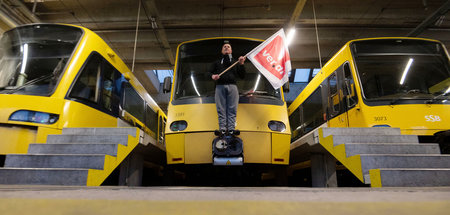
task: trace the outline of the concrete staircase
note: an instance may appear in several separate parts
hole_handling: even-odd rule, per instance
[[[409,187],[432,186],[450,186],[450,155],[441,155],[438,144],[419,144],[417,135],[401,135],[399,128],[319,128],[318,133],[319,143],[339,161],[345,166],[360,180],[366,184],[371,184],[372,187]]]
[[[64,128],[61,135],[48,135],[46,144],[29,144],[28,154],[11,154],[6,156],[4,168],[0,168],[0,184],[27,184],[50,185],[68,185],[99,186],[139,143],[140,130],[136,128]]]

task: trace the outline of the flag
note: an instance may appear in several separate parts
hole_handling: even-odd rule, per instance
[[[291,69],[291,62],[285,35],[283,29],[281,29],[265,41],[255,48],[246,55],[247,57],[261,73],[262,73],[275,89],[279,88],[288,81],[288,74]]]

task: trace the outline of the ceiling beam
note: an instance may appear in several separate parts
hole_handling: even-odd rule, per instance
[[[446,0],[448,1],[445,3],[438,9],[428,17],[413,30],[406,35],[409,37],[415,37],[422,33],[426,28],[436,22],[437,19],[441,16],[445,15],[448,11],[450,8],[450,0]]]
[[[41,22],[39,18],[34,15],[21,1],[17,0],[11,0],[12,5],[18,9],[26,18],[30,20],[31,23],[39,23]]]
[[[355,19],[343,18],[337,19],[319,18],[317,21],[317,26],[321,28],[397,28],[406,28],[413,29],[424,20],[419,18],[404,20],[405,19],[378,18],[375,24],[373,19],[363,18],[355,22]],[[262,19],[225,19],[223,29],[231,29],[252,30],[266,29],[268,30],[277,29],[284,24],[288,24],[289,20],[277,18],[266,19],[260,18]],[[214,29],[219,29],[218,20],[212,19],[199,19],[171,20],[167,19],[161,21],[165,31],[176,30],[190,31],[191,30]],[[95,22],[87,21],[83,21],[83,24],[88,24],[92,26],[91,30],[98,32],[113,30],[135,31],[136,20],[132,21],[128,20],[116,21],[118,20],[99,20]],[[315,26],[314,19],[305,17],[297,19],[295,23],[297,28],[314,28]],[[139,27],[139,31],[155,31],[150,27],[152,26],[144,25]],[[450,25],[445,22],[440,26],[432,26],[436,29],[449,29]],[[67,20],[61,20],[60,22],[75,24],[79,24],[79,23]],[[147,22],[142,17],[141,21]]]
[[[17,0],[11,0],[7,2],[3,1],[0,4],[0,28],[4,31],[11,29],[20,25],[32,23],[37,23],[41,22],[40,19],[30,12],[28,8],[21,2]]]
[[[18,26],[19,24],[8,16],[8,15],[1,10],[0,11],[0,29],[2,29],[2,31],[6,31],[10,29]]]
[[[306,2],[306,0],[298,0],[295,8],[292,14],[287,27],[290,28],[290,27],[294,27],[296,22],[298,19],[300,15],[303,10],[304,6]]]
[[[149,20],[148,20],[151,25],[153,30],[155,31],[159,41],[160,41],[163,50],[166,56],[170,63],[170,64],[174,65],[175,63],[174,55],[172,51],[163,25],[159,17],[158,10],[157,8],[154,0],[145,0],[143,5],[145,12],[146,10],[146,15]]]

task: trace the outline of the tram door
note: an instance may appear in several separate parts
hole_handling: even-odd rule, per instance
[[[343,105],[342,105],[345,110],[345,111],[347,118],[348,127],[352,127],[356,122],[355,121],[358,112],[355,107],[357,104],[358,99],[357,97],[355,84],[350,67],[350,65],[347,61],[342,67],[343,71],[343,78],[341,82],[341,86],[343,93]]]
[[[328,119],[329,117],[328,125],[331,127],[348,127],[349,125],[347,111],[347,107],[345,103],[346,97],[345,87],[344,70],[344,65],[341,66],[329,76],[327,81],[329,91],[328,98]]]

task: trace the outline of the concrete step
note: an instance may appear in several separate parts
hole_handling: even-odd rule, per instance
[[[16,154],[11,154],[6,156],[5,163],[4,167],[11,167],[34,168],[76,168],[99,169],[103,169],[104,163],[105,155],[76,155],[68,154],[54,155],[50,154],[44,155],[17,154]]]
[[[109,127],[105,128],[63,128],[62,133],[64,135],[131,135],[136,138],[137,129],[132,127],[122,127],[118,128],[112,127]]]
[[[450,168],[422,168],[421,169],[417,168],[412,169],[404,168],[380,168],[381,185],[384,187],[420,187],[443,186],[450,186]]]
[[[324,127],[323,130],[323,136],[326,137],[330,135],[400,135],[401,133],[400,128],[386,128],[382,127],[366,128],[368,127],[362,128],[330,128]]]
[[[359,143],[345,143],[345,149],[347,157],[349,157],[358,154],[440,154],[440,149],[438,144],[415,144],[417,143],[410,144],[404,143],[400,144],[388,143],[378,143],[374,144],[364,143],[363,144]]]
[[[48,135],[47,139],[47,143],[101,143],[109,143],[114,144],[118,143],[126,146],[128,143],[128,135]]]
[[[85,186],[87,181],[88,171],[87,169],[70,169],[38,168],[40,169],[32,168],[0,168],[0,184],[15,184],[38,185],[72,185]]]
[[[115,156],[117,156],[118,144],[102,144],[80,143],[74,143],[70,144],[30,144],[28,150],[28,154],[105,154]]]
[[[333,135],[333,137],[332,135],[334,147],[335,146],[346,143],[418,143],[418,139],[417,135]]]
[[[392,168],[450,168],[450,155],[438,155],[416,154],[412,154],[408,155],[402,154],[384,154],[374,155],[360,154],[361,161],[361,165],[362,169],[364,175],[369,173],[369,169]]]

